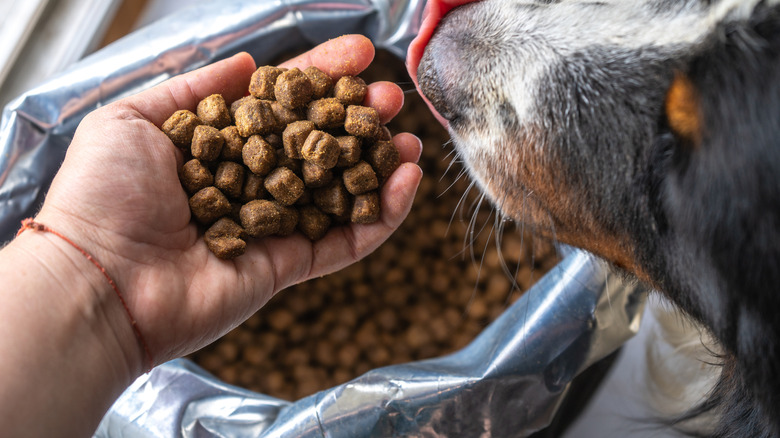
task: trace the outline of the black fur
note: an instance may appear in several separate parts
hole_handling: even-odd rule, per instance
[[[542,133],[543,149],[560,168],[550,170],[564,180],[576,205],[570,213],[575,219],[585,213],[598,219],[607,235],[628,236],[636,266],[654,285],[693,318],[707,327],[723,346],[723,372],[708,401],[669,423],[676,424],[709,411],[718,413],[721,419],[714,433],[715,437],[780,437],[780,315],[780,209],[780,7],[760,2],[747,20],[724,20],[703,42],[681,47],[649,47],[628,49],[598,45],[550,63],[543,89],[535,93],[537,115],[533,122],[518,123],[507,113],[507,130],[521,139],[525,130]],[[498,48],[489,16],[482,24],[468,21],[474,17],[455,11],[444,19],[421,63],[418,75],[422,90],[450,121],[455,132],[479,121],[478,111],[457,107],[476,100],[474,89],[463,88],[438,70],[470,60],[480,47]],[[682,73],[694,84],[701,113],[701,143],[694,144],[673,134],[664,112],[664,100],[675,73]],[[513,47],[542,46],[546,40],[529,36],[534,30],[523,29]],[[649,7],[683,8],[694,7],[695,1],[658,1]],[[570,218],[551,217],[552,225],[565,224]],[[714,6],[719,2],[702,1],[699,5]],[[512,111],[502,106],[497,115]],[[544,199],[542,205],[560,200]],[[509,51],[498,56],[517,55]]]

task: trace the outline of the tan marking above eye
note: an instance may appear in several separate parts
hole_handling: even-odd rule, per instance
[[[674,79],[671,84],[667,93],[665,104],[666,115],[670,126],[673,132],[678,138],[695,147],[700,145],[702,134],[702,122],[698,90],[688,77],[681,73],[677,72]]]

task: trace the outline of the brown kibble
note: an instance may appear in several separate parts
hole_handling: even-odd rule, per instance
[[[218,165],[214,178],[214,185],[230,198],[240,198],[244,184],[244,178],[245,170],[244,166],[238,163],[230,161],[224,161]]]
[[[327,129],[339,127],[344,123],[346,114],[345,108],[337,98],[323,98],[310,103],[307,110],[307,118],[315,123],[319,129]]]
[[[190,209],[198,222],[207,225],[213,223],[218,219],[230,213],[231,207],[227,197],[215,187],[211,186],[203,189],[194,194],[189,200]]]
[[[238,108],[244,104],[245,103],[255,100],[255,99],[257,99],[250,95],[248,95],[234,101],[230,106],[229,111],[232,119],[235,121],[235,114]]]
[[[312,131],[314,131],[316,127],[313,121],[303,120],[305,121],[299,121],[289,124],[285,129],[282,135],[283,143],[285,151],[288,157],[295,159],[302,159],[301,150],[306,140]]]
[[[217,160],[220,155],[222,148],[224,144],[224,140],[219,130],[213,127],[206,125],[200,125],[195,128],[192,140],[191,151],[193,156],[203,161],[212,161]]]
[[[312,83],[313,92],[312,99],[320,99],[327,96],[333,86],[333,80],[324,72],[316,67],[310,66],[305,69],[304,72]]]
[[[188,148],[192,141],[196,126],[202,125],[202,121],[192,112],[188,110],[178,110],[162,124],[162,130],[170,139],[175,145],[181,148]]]
[[[218,129],[222,129],[228,126],[231,122],[231,115],[223,96],[219,94],[213,94],[203,99],[198,103],[196,111],[197,115],[203,123]]]
[[[258,99],[275,100],[274,89],[278,77],[286,70],[284,69],[272,66],[261,66],[253,73],[250,80],[249,89],[248,89],[251,95]]]
[[[352,208],[350,219],[353,223],[364,224],[369,224],[378,221],[380,217],[380,201],[377,192],[368,192],[355,197]]]
[[[336,138],[341,150],[337,164],[337,167],[351,167],[359,162],[361,154],[361,142],[360,138],[353,136],[340,136]]]
[[[277,79],[274,89],[275,98],[281,104],[288,108],[294,109],[302,107],[311,100],[314,91],[311,81],[302,71],[297,68],[293,68],[280,74]]]
[[[247,141],[242,151],[242,156],[244,164],[254,173],[260,176],[264,176],[273,170],[276,163],[276,156],[275,151],[260,135],[252,135]]]
[[[192,159],[183,165],[180,175],[180,179],[184,188],[188,193],[192,194],[214,183],[214,178],[210,170],[198,159]]]
[[[276,234],[279,236],[288,236],[294,233],[297,227],[300,215],[298,211],[295,207],[285,206],[277,203],[277,208],[279,209],[281,217],[280,220],[280,226],[279,230]]]
[[[228,126],[221,130],[220,132],[225,142],[224,143],[219,159],[225,161],[231,161],[242,162],[242,152],[245,141],[240,135],[236,126]]]
[[[245,240],[247,236],[243,228],[231,219],[223,217],[214,223],[205,233],[204,239],[210,251],[215,254],[218,258],[225,259],[232,259],[241,255],[245,252],[246,246]]]
[[[310,133],[302,147],[301,152],[304,159],[318,165],[323,168],[328,169],[333,168],[338,161],[340,150],[339,144],[335,138],[329,134],[322,131],[315,130]]]
[[[266,197],[267,193],[264,187],[264,178],[251,172],[248,172],[245,177],[245,180],[241,196],[242,201],[247,202],[258,199],[262,199]]]
[[[375,189],[379,186],[377,176],[371,165],[364,161],[360,161],[358,164],[348,169],[344,170],[343,175],[344,184],[347,190],[353,195],[359,195]]]
[[[350,105],[360,105],[362,104],[367,93],[367,86],[364,80],[361,78],[353,76],[342,76],[336,83],[334,87],[334,96],[342,102],[345,106]]]
[[[354,105],[349,105],[346,110],[346,116],[344,126],[347,133],[360,137],[369,138],[373,138],[379,133],[380,123],[379,115],[376,109],[369,107]]]
[[[277,233],[280,229],[281,215],[275,203],[268,200],[255,200],[247,203],[241,208],[240,213],[241,224],[249,235],[256,238],[260,238]]]
[[[401,164],[399,151],[391,141],[378,141],[366,151],[365,159],[370,164],[381,179],[387,179]]]
[[[351,207],[348,193],[345,187],[340,181],[336,180],[327,186],[314,191],[313,196],[314,203],[321,211],[338,216],[343,216],[349,213]]]
[[[273,170],[265,179],[264,184],[267,191],[281,204],[287,206],[294,204],[300,197],[303,193],[305,187],[303,181],[289,169],[285,167],[280,167]]]
[[[306,237],[313,241],[321,239],[327,232],[330,226],[331,220],[328,215],[321,211],[315,206],[311,205],[301,206],[299,211],[300,213],[298,228]]]
[[[291,123],[301,120],[305,118],[302,110],[295,110],[287,108],[274,100],[271,104],[272,111],[275,117],[279,127],[285,127]]]
[[[330,183],[333,179],[333,174],[332,170],[323,168],[311,162],[304,160],[301,165],[302,171],[301,169],[304,183],[307,188],[316,188],[323,187]]]
[[[249,137],[255,134],[265,135],[270,133],[276,128],[277,124],[271,105],[270,101],[255,99],[246,102],[239,106],[235,113],[235,124],[238,129],[239,134],[243,137]]]

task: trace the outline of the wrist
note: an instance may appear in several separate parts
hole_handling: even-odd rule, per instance
[[[138,338],[128,310],[110,275],[101,263],[99,256],[80,246],[90,244],[72,233],[53,228],[42,230],[34,227],[23,232],[7,248],[19,254],[16,263],[21,264],[30,276],[35,275],[37,285],[44,295],[50,295],[51,312],[57,312],[57,319],[46,321],[51,324],[63,323],[82,334],[71,341],[83,344],[81,348],[101,353],[90,356],[101,369],[113,375],[112,379],[125,386],[148,368],[143,345]]]

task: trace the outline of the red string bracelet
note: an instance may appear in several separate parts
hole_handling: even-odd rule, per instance
[[[148,371],[154,367],[154,362],[148,346],[125,300],[114,281],[109,275],[106,270],[96,259],[77,244],[64,235],[43,224],[36,222],[31,218],[27,218],[22,221],[22,226],[17,233],[18,236],[28,229],[32,230],[52,233],[62,239],[82,253],[89,261],[99,269],[114,291],[119,299],[128,317],[136,337],[141,344],[145,353],[149,360],[149,367]]]

